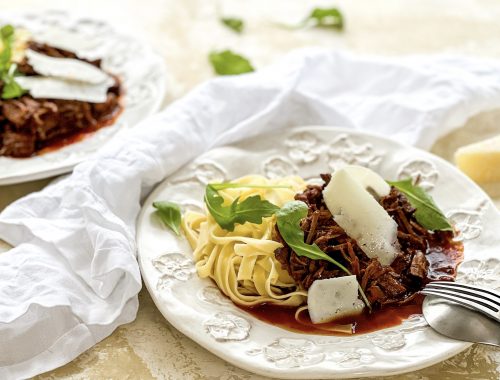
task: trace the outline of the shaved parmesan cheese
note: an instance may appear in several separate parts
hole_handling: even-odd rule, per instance
[[[86,62],[75,59],[65,58],[54,58],[34,51],[30,49],[26,51],[26,55],[28,62],[33,68],[35,72],[41,75],[49,77],[54,77],[93,84],[106,84],[110,86],[115,82],[108,74],[96,67]]]
[[[354,239],[366,255],[370,258],[377,258],[382,265],[390,265],[397,255],[399,246],[397,239],[397,224],[370,193],[367,188],[377,189],[381,186],[376,174],[363,176],[364,180],[358,180],[358,174],[353,174],[352,169],[340,169],[333,174],[329,183],[323,192],[324,200],[334,219],[345,231],[347,235]]]
[[[34,76],[20,76],[15,78],[20,86],[26,90],[35,98],[40,98],[59,99],[84,101],[92,103],[104,103],[107,98],[107,91],[109,86],[106,84],[92,84],[80,82],[63,80],[58,78]]]
[[[390,185],[379,175],[373,171],[365,167],[354,165],[348,165],[341,168],[346,171],[357,181],[366,189],[378,196],[379,198],[388,195],[390,191]]]
[[[67,29],[63,30],[55,28],[48,28],[36,34],[31,38],[36,42],[46,44],[61,49],[73,52],[82,58],[90,59],[94,59],[98,58],[95,51],[99,44],[99,40],[80,33],[73,32]]]
[[[20,76],[15,80],[35,98],[42,98],[72,100],[84,101],[92,103],[104,103],[107,98],[107,91],[114,83],[114,79],[106,73],[98,68],[85,62],[74,59],[60,58],[55,58],[44,55],[31,50],[26,50],[26,56],[29,63],[37,73],[44,76]]]
[[[311,320],[314,324],[329,322],[343,317],[357,315],[363,311],[364,303],[358,297],[358,283],[355,275],[319,280],[314,281],[308,291],[308,295],[307,299],[308,305],[308,309]]]

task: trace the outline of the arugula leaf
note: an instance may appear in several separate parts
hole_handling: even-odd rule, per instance
[[[311,24],[316,27],[329,28],[333,29],[342,30],[344,26],[344,20],[343,16],[341,12],[338,8],[314,8],[308,17],[303,21],[302,26],[305,26]]]
[[[12,63],[12,46],[14,39],[14,28],[10,25],[4,25],[0,30],[0,40],[2,45],[2,49],[0,52],[0,79],[2,82],[2,90],[1,99],[9,99],[18,97],[24,94],[25,91],[15,80],[17,65]]]
[[[0,30],[0,38],[2,49],[0,52],[0,72],[7,72],[9,68],[12,55],[11,46],[13,42],[14,34],[14,28],[10,25],[4,25]]]
[[[242,33],[244,27],[244,23],[242,19],[236,18],[227,17],[225,18],[221,18],[221,22],[229,28],[236,32],[237,33]]]
[[[346,273],[350,275],[350,271],[341,264],[329,256],[324,252],[315,244],[308,244],[304,242],[304,233],[300,226],[300,221],[307,216],[308,208],[304,202],[300,201],[289,201],[276,213],[277,219],[277,225],[281,235],[285,241],[295,252],[299,256],[304,256],[314,260],[325,260],[334,264]]]
[[[209,59],[216,73],[220,75],[234,75],[246,73],[254,71],[254,69],[250,62],[247,59],[240,55],[236,54],[229,50],[217,52],[210,52]]]
[[[210,184],[206,186],[205,198],[205,202],[210,213],[221,228],[230,231],[234,231],[235,223],[244,224],[245,222],[258,223],[262,223],[262,218],[271,216],[280,208],[267,200],[262,200],[259,195],[251,196],[239,203],[239,197],[233,201],[230,206],[223,206],[224,200],[218,193],[216,188]]]
[[[17,66],[16,64],[12,64],[7,75],[2,75],[1,77],[2,83],[3,81],[2,99],[9,99],[16,98],[22,96],[26,92],[15,80],[14,74],[16,70]]]
[[[324,252],[315,244],[308,244],[304,242],[304,233],[300,227],[300,221],[307,216],[308,211],[308,207],[303,201],[289,201],[276,213],[278,230],[285,241],[293,250],[298,256],[304,256],[314,260],[325,260],[330,262],[349,275],[352,273],[344,266],[329,256]],[[371,305],[358,282],[358,288],[361,296],[367,307],[371,310]]]
[[[387,181],[389,185],[393,186],[406,195],[410,203],[415,209],[415,219],[425,228],[432,231],[438,230],[453,231],[453,229],[450,223],[431,197],[420,187],[416,185],[413,185],[411,178],[400,181]]]
[[[14,30],[15,31],[13,26],[9,24],[6,25],[5,25],[1,28],[0,29],[0,34],[1,38],[13,38],[14,34]]]
[[[4,76],[6,77],[2,77],[3,85],[2,95],[2,99],[10,99],[17,98],[23,95],[23,94],[27,92],[15,81],[14,77],[10,76]]]
[[[181,213],[180,207],[176,204],[172,202],[164,201],[160,201],[158,202],[154,202],[153,205],[157,210],[157,214],[166,226],[168,227],[178,235],[180,235]]]

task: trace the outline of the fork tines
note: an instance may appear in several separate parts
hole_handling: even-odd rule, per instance
[[[496,292],[496,291],[475,286],[445,281],[428,283],[425,288],[420,292],[423,294],[441,297],[475,309],[500,322],[500,293]]]

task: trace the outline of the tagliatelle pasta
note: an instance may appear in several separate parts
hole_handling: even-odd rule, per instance
[[[182,221],[182,227],[192,248],[198,274],[202,278],[212,278],[223,293],[235,303],[242,306],[251,306],[263,303],[271,303],[287,306],[298,306],[304,303],[307,296],[307,291],[299,289],[287,271],[283,269],[275,257],[275,250],[283,245],[271,239],[275,222],[275,216],[264,218],[261,224],[248,223],[236,225],[234,231],[227,231],[221,228],[209,213],[186,212]],[[218,191],[224,199],[225,205],[229,205],[237,198],[243,200],[251,196],[258,195],[280,207],[294,199],[295,194],[304,190],[307,184],[299,177],[289,177],[271,181],[261,176],[252,175],[237,179],[232,183],[269,186],[278,185],[289,186],[285,188],[231,188]]]

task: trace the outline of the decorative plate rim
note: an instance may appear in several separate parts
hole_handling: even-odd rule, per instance
[[[172,175],[163,180],[148,197],[144,203],[137,222],[137,235],[138,259],[144,282],[156,305],[165,318],[177,329],[185,335],[213,353],[232,364],[257,374],[282,378],[346,378],[395,375],[415,371],[436,364],[453,356],[470,347],[471,343],[454,341],[432,332],[433,336],[446,346],[446,350],[439,350],[430,357],[412,362],[402,362],[390,368],[368,367],[361,365],[359,369],[351,368],[347,371],[339,371],[334,368],[316,370],[314,364],[297,369],[293,368],[284,369],[270,364],[265,366],[254,365],[233,355],[227,344],[215,343],[202,337],[194,328],[190,328],[169,311],[164,300],[161,299],[161,291],[156,290],[154,284],[148,274],[150,266],[143,251],[146,219],[152,213],[151,204],[168,186],[178,183],[173,180],[169,183],[170,179],[183,171],[186,167],[203,158],[205,154]],[[336,136],[343,135],[361,137],[364,141],[377,140],[382,141],[394,150],[403,149],[418,157],[445,168],[448,173],[462,182],[482,201],[478,209],[489,208],[493,210],[493,217],[499,222],[500,214],[491,200],[480,188],[451,164],[443,159],[430,153],[414,147],[408,146],[374,133],[360,131],[347,128],[320,126],[301,126],[273,132],[269,134],[257,136],[228,146],[235,147],[249,141],[253,141],[278,134],[287,135],[282,139],[284,143],[286,136],[303,133],[325,131],[333,134],[329,138],[329,143]],[[233,305],[236,310],[236,315],[243,315],[254,324],[266,324],[238,309]],[[281,329],[283,336],[297,336],[293,333]],[[319,337],[299,333],[305,340]],[[328,336],[321,336],[326,340],[333,338]],[[430,328],[426,326],[425,330],[431,332]],[[498,261],[495,255],[491,260]],[[276,328],[268,324],[269,329]],[[463,209],[461,204],[456,209]],[[472,262],[475,256],[470,256]],[[251,337],[246,341],[252,342]],[[162,254],[156,258],[166,256]],[[392,331],[399,331],[395,327]],[[251,173],[240,173],[242,175]]]

